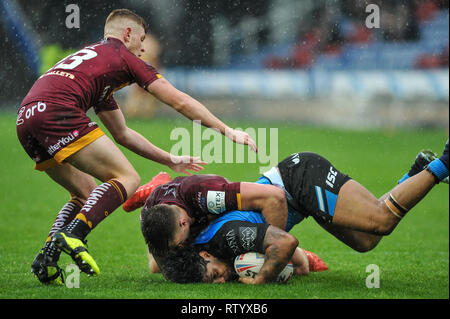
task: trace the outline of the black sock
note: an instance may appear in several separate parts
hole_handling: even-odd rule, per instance
[[[83,221],[79,219],[76,218],[70,222],[63,230],[73,235],[82,240],[84,240],[86,236],[90,233],[91,229],[88,224],[87,224]]]

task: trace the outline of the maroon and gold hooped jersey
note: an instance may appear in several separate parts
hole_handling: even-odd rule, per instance
[[[113,38],[107,38],[97,43],[87,46],[62,60],[40,77],[35,83],[20,105],[24,106],[29,103],[41,101],[74,106],[86,111],[93,106],[96,112],[106,109],[116,109],[117,105],[111,95],[117,90],[135,82],[140,86],[144,88],[162,76],[154,68],[130,52],[120,40]]]
[[[95,122],[86,115],[86,111],[93,107],[96,112],[115,110],[119,108],[112,95],[116,90],[135,82],[144,88],[162,76],[154,68],[130,52],[119,39],[109,38],[94,44],[87,46],[62,60],[40,77],[34,84],[22,102],[18,112],[16,124],[18,138],[27,153],[36,163],[35,169],[44,170],[61,163],[68,157],[94,141],[104,134]]]

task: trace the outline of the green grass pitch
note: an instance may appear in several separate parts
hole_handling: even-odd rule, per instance
[[[148,274],[146,249],[139,227],[138,212],[125,213],[120,207],[88,236],[89,249],[102,270],[100,277],[90,278],[82,274],[79,288],[58,287],[41,285],[30,273],[30,264],[41,247],[58,211],[69,199],[68,194],[42,173],[33,170],[33,162],[26,155],[17,139],[15,131],[15,115],[11,113],[0,113],[1,176],[0,269],[0,298],[85,298],[244,299],[363,298],[421,298],[449,298],[449,185],[437,185],[424,200],[412,210],[391,235],[383,239],[373,251],[363,254],[355,252],[324,231],[310,218],[295,227],[292,232],[299,240],[300,246],[316,253],[329,265],[329,271],[291,279],[286,285],[274,284],[259,286],[247,286],[236,282],[219,285],[203,284],[179,285],[168,282],[159,274]],[[328,158],[336,167],[364,185],[378,197],[392,188],[396,182],[409,168],[419,149],[430,148],[441,154],[448,132],[436,130],[353,131],[277,123],[233,122],[230,127],[278,127],[278,160],[296,151],[314,151]],[[182,118],[178,121],[159,119],[148,121],[128,121],[129,126],[137,130],[161,148],[168,150],[176,143],[169,139],[171,130],[176,127],[192,128],[191,122]],[[263,165],[259,162],[248,164],[209,164],[203,173],[220,174],[232,180],[255,181],[259,176],[259,167]],[[123,150],[145,182],[160,171],[168,169]],[[380,287],[370,289],[366,287],[366,266],[376,264],[380,270]],[[60,264],[63,268],[73,261],[63,253]]]

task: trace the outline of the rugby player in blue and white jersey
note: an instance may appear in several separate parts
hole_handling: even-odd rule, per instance
[[[288,220],[285,230],[287,231],[306,217],[311,216],[327,231],[356,251],[365,252],[374,248],[382,238],[392,232],[405,214],[421,200],[435,185],[448,177],[449,154],[447,141],[443,154],[440,158],[429,158],[424,165],[420,164],[422,157],[418,157],[405,178],[387,194],[377,200],[367,189],[338,170],[326,159],[315,153],[294,153],[262,176],[258,182],[264,184],[271,184],[284,188],[289,206]],[[252,248],[266,254],[265,264],[271,265],[266,271],[262,271],[254,278],[246,278],[240,281],[252,284],[259,284],[273,280],[293,256],[298,242],[285,232],[272,226],[265,226],[259,219],[252,227],[259,228],[259,239]],[[229,271],[224,268],[223,273],[215,276],[211,275],[211,260],[208,260],[209,267],[203,267],[204,275],[179,278],[173,275],[174,265],[180,259],[179,248],[178,253],[169,255],[163,266],[163,273],[170,279],[180,282],[205,281],[211,282],[211,278],[224,277],[218,282],[230,279]],[[267,251],[274,244],[269,240],[276,232],[278,237],[285,238],[287,248],[282,245],[272,251]],[[217,234],[211,235],[211,229],[219,230],[216,226],[227,217],[212,222],[214,226],[206,232],[209,243]],[[224,252],[217,243],[216,250],[211,256],[218,255]],[[202,244],[201,236],[196,239],[196,244]],[[227,223],[221,223],[221,227]]]

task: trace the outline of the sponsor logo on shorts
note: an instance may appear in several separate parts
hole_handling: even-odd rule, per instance
[[[225,202],[225,192],[219,191],[208,191],[207,196],[207,203],[208,211],[211,213],[215,214],[219,214],[225,211],[226,207]]]
[[[72,133],[65,137],[60,138],[56,144],[50,145],[50,146],[47,150],[47,152],[51,155],[55,154],[58,151],[63,147],[67,145],[76,139],[79,135],[79,131],[77,130],[76,130],[72,132]]]
[[[18,126],[24,123],[24,118],[23,120],[22,116],[25,115],[25,119],[28,119],[34,116],[35,114],[44,112],[46,109],[46,104],[43,102],[38,102],[38,103],[29,107],[22,107],[19,111],[16,123],[17,127]]]

